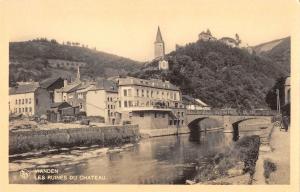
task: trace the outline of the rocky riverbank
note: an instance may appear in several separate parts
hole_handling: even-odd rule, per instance
[[[202,166],[198,168],[197,167],[198,171],[194,179],[186,182],[189,184],[196,184],[194,183],[203,184],[252,184],[255,171],[256,164],[259,154],[260,139],[259,136],[247,136],[242,138],[237,142],[230,148],[226,149],[225,152],[216,154],[205,160],[208,162],[199,162]]]

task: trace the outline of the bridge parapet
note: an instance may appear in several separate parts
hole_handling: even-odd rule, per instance
[[[243,110],[229,109],[223,110],[225,109],[213,109],[211,110],[187,110],[187,115],[207,115],[230,116],[273,116],[277,115],[277,111],[271,110]]]

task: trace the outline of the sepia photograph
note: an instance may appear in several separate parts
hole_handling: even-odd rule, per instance
[[[218,0],[180,1],[114,0],[110,1],[98,0],[12,0],[2,2],[8,38],[7,47],[7,58],[8,80],[3,79],[8,95],[7,106],[7,127],[1,127],[8,130],[8,171],[9,184],[27,185],[98,184],[109,184],[118,185],[129,184],[142,186],[157,185],[200,185],[266,185],[290,185],[293,177],[291,163],[296,158],[291,156],[293,145],[290,138],[300,126],[292,126],[291,109],[291,84],[294,73],[291,66],[291,47],[293,40],[294,11],[299,9],[300,3],[292,0],[261,1],[257,0],[229,1]]]

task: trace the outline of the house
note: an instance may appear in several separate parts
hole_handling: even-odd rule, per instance
[[[118,112],[117,111],[116,107],[118,100],[118,89],[116,84],[112,81],[104,79],[97,81],[95,85],[87,91],[86,96],[86,115],[89,116],[93,116],[102,117],[104,118],[104,122],[108,124],[119,124],[120,122],[120,116]]]
[[[73,61],[67,60],[53,59],[49,59],[47,60],[50,67],[55,68],[72,69],[77,69],[79,67],[85,67],[86,65],[86,63],[85,62]]]
[[[62,120],[66,117],[71,117],[75,119],[75,117],[79,112],[79,108],[77,107],[72,107],[69,103],[65,102],[57,102],[55,103],[51,103],[50,109],[47,112],[47,117],[48,121],[54,122],[58,122]]]
[[[220,43],[221,42],[231,47],[238,47],[238,43],[235,39],[228,37],[224,37],[220,39]]]
[[[51,100],[49,93],[46,88],[40,87],[40,86],[38,82],[30,82],[28,83],[23,83],[23,84],[12,87],[9,88],[9,110],[10,114],[20,114],[28,116],[38,115],[39,116],[43,114],[46,114],[47,110],[50,108]]]
[[[131,77],[126,77],[117,79],[118,85],[118,103],[117,108],[121,115],[121,119],[123,123],[129,123],[138,124],[141,129],[149,127],[149,123],[150,119],[151,119],[157,123],[153,128],[165,128],[169,127],[169,122],[174,123],[174,120],[182,122],[184,125],[185,113],[185,109],[182,103],[181,98],[181,94],[180,89],[167,81],[163,81],[158,79],[152,79],[148,80]]]
[[[40,82],[40,86],[48,91],[50,95],[51,102],[54,102],[54,93],[55,89],[59,89],[63,87],[64,85],[64,79],[63,79],[60,77],[56,77],[54,78],[49,78],[44,80]]]
[[[182,95],[183,102],[187,110],[209,110],[212,108],[209,106],[205,103],[199,99],[196,99],[188,95]]]
[[[204,41],[216,41],[217,39],[213,36],[212,35],[210,31],[209,30],[208,28],[207,31],[203,31],[198,35],[198,39]]]

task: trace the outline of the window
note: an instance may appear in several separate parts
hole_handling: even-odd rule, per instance
[[[133,106],[132,101],[128,101],[129,108],[130,107],[132,107]]]
[[[128,101],[124,101],[124,107],[128,107],[127,102]]]
[[[29,104],[31,104],[31,98],[29,98]]]
[[[182,125],[184,124],[184,120],[181,121]]]
[[[24,110],[26,109],[22,108],[22,112],[26,111]]]
[[[121,101],[119,101],[119,106],[121,109]]]
[[[110,116],[110,110],[108,110],[108,116]]]
[[[18,100],[16,100],[16,104],[18,104]]]
[[[25,112],[27,112],[27,107],[25,107]]]
[[[153,98],[153,91],[151,89],[151,98]]]
[[[142,97],[144,97],[144,90],[142,88]]]
[[[26,105],[28,103],[28,99],[26,97],[25,101]]]
[[[109,110],[110,106],[110,105],[108,105],[107,107]]]
[[[132,90],[130,89],[128,89],[128,96],[132,96]]]
[[[82,103],[80,103],[80,109],[84,108],[83,107]]]
[[[19,108],[19,113],[21,113],[21,108]]]
[[[21,104],[21,99],[19,99],[19,104]]]
[[[22,104],[24,104],[24,99],[22,99]]]
[[[172,125],[172,120],[169,120],[169,125]]]
[[[139,89],[137,89],[136,92],[136,96],[139,97]]]
[[[127,90],[125,89],[123,90],[124,96],[127,96]]]
[[[156,111],[154,115],[155,117],[156,118],[157,118],[157,114]]]
[[[111,100],[109,99],[111,98],[107,97],[107,101]]]
[[[113,100],[112,96],[110,99],[111,103]]]
[[[149,90],[147,90],[147,97],[149,97]]]
[[[178,103],[175,103],[175,108],[178,108]]]
[[[144,113],[140,113],[140,117],[144,117]]]
[[[32,112],[32,108],[30,106],[29,108],[29,112]]]
[[[183,118],[184,115],[184,112],[181,113]]]

